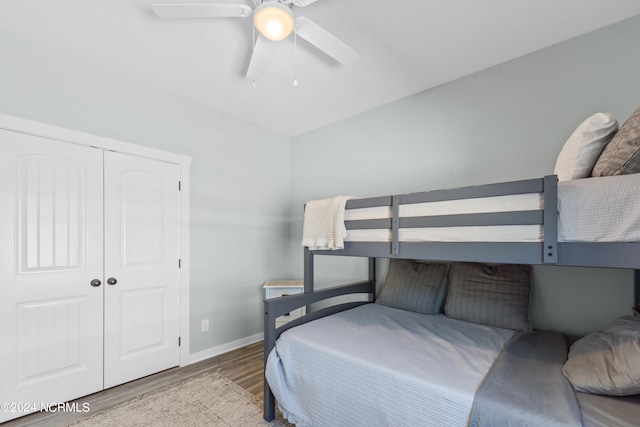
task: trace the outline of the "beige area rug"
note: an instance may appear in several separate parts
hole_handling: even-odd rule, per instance
[[[214,374],[206,374],[201,376],[185,380],[156,391],[146,393],[138,397],[114,407],[97,413],[90,417],[74,422],[71,426],[77,427],[128,426],[179,427],[228,426],[232,427],[245,426],[257,426],[282,427],[290,425],[280,417],[271,422],[264,421],[262,417],[263,404],[260,400],[236,384],[222,376]]]

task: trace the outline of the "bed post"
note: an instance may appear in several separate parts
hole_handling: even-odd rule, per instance
[[[304,248],[304,270],[303,277],[304,289],[304,293],[312,293],[314,290],[314,261],[313,254],[306,245]]]
[[[374,303],[375,299],[375,293],[376,271],[376,258],[372,257],[368,257],[368,280],[374,283],[372,288],[373,290],[371,294],[369,294],[369,301]]]
[[[308,247],[304,247],[304,271],[303,275],[304,287],[304,293],[313,293],[314,284],[313,283],[313,254]],[[264,378],[264,397],[263,418],[267,421],[272,421],[275,417],[275,398],[267,382],[266,378]],[[268,355],[275,345],[276,335],[275,328],[265,327],[264,346],[264,365],[266,366]],[[275,314],[270,312],[265,312],[265,325],[275,325]]]
[[[398,257],[400,250],[400,241],[399,237],[400,225],[400,215],[399,211],[400,203],[400,196],[395,194],[392,198],[392,224],[391,222],[392,237],[391,254]]]
[[[556,175],[544,176],[543,186],[544,184],[544,193],[543,234],[544,244],[542,257],[543,263],[553,264],[557,264],[558,260],[557,247],[557,241],[558,211],[557,186],[558,180]]]
[[[266,368],[267,359],[269,354],[275,345],[276,334],[275,327],[275,314],[269,310],[265,312],[264,322],[265,326],[264,339],[263,346],[264,344],[264,367]],[[266,379],[266,376],[263,376],[263,418],[267,421],[272,421],[275,417],[275,397]]]
[[[640,270],[636,269],[634,269],[634,301],[633,310],[634,314],[640,316]]]

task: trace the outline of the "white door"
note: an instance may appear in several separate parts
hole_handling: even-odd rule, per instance
[[[103,383],[103,180],[103,151],[0,129],[0,402],[7,402],[0,412],[0,423],[40,408],[41,404],[70,400],[102,389]]]
[[[105,367],[104,382],[106,388],[179,365],[179,271],[180,243],[179,226],[180,218],[179,165],[150,160],[113,152],[105,152]]]

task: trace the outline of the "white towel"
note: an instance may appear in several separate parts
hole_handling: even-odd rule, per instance
[[[337,196],[332,198],[319,200],[310,201],[306,203],[304,215],[302,246],[305,246],[312,250],[336,250],[344,248],[344,239],[347,233],[344,221],[344,213],[346,201],[354,197],[348,196]]]

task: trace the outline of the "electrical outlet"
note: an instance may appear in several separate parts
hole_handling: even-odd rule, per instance
[[[209,319],[203,319],[201,323],[201,332],[205,332],[209,330]]]

